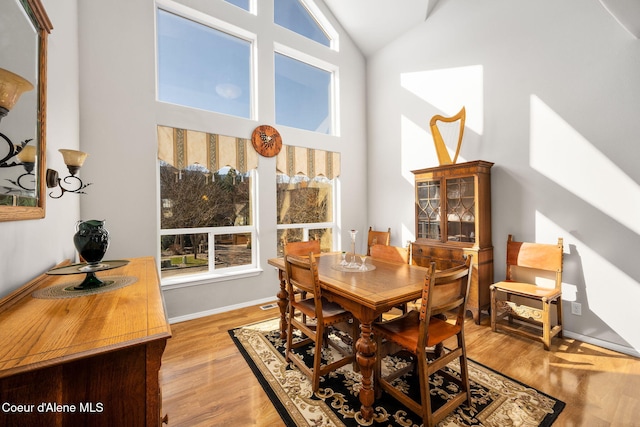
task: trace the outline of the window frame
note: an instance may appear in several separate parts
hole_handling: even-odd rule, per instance
[[[250,0],[252,17],[240,18],[239,12],[231,11],[238,6],[229,3],[229,10],[208,5],[199,10],[173,0],[155,0],[153,9],[155,24],[154,41],[156,45],[155,53],[157,59],[157,24],[158,8],[162,10],[250,42],[250,82],[251,86],[250,105],[251,117],[247,118],[158,100],[158,63],[156,58],[156,103],[160,112],[155,126],[162,125],[229,135],[240,134],[244,128],[254,128],[259,120],[265,120],[269,114],[259,109],[264,106],[264,96],[270,97],[275,106],[275,75],[273,65],[275,52],[331,73],[330,88],[329,117],[331,129],[329,133],[317,133],[319,140],[309,148],[326,150],[325,143],[340,135],[340,116],[339,65],[332,60],[338,50],[339,35],[325,14],[312,0],[300,0],[331,38],[331,46],[327,47],[274,23],[268,9],[259,8],[257,0]],[[214,269],[206,272],[178,275],[161,279],[161,288],[165,290],[198,286],[262,275],[264,261],[259,258],[266,244],[270,252],[272,243],[259,238],[264,227],[263,209],[258,206],[261,199],[258,189],[264,186],[259,180],[260,173],[268,165],[261,161],[258,168],[252,170],[252,226],[161,229],[162,201],[160,194],[160,168],[156,165],[157,199],[157,267],[159,272],[161,265],[162,235],[206,233],[210,243],[216,236],[225,234],[248,233],[251,239],[251,265],[215,268],[215,260],[212,256],[208,264],[214,263]],[[272,218],[275,231],[288,228],[301,228],[305,237],[313,229],[331,229],[332,250],[339,250],[341,242],[341,206],[340,181],[339,176],[333,179],[333,197],[332,222],[293,224],[277,224],[276,218]],[[214,123],[226,123],[213,129],[197,121],[212,117]],[[296,35],[294,40],[279,31],[276,27]],[[271,88],[258,84],[270,81],[268,75],[272,79]],[[196,124],[192,119],[184,117],[196,114]],[[299,128],[291,128],[295,134],[300,130],[310,132]],[[273,249],[276,254],[279,247],[275,241]],[[273,180],[278,178],[274,169]],[[269,169],[267,176],[272,177]]]
[[[161,288],[170,289],[191,286],[199,284],[227,280],[231,278],[247,277],[259,274],[262,270],[258,258],[259,253],[257,237],[258,233],[257,220],[257,169],[249,171],[251,182],[250,191],[251,195],[251,216],[253,220],[251,225],[235,226],[207,227],[165,229],[159,228],[158,239],[158,252],[162,251],[160,243],[162,236],[175,235],[208,234],[208,248],[214,248],[214,240],[216,236],[232,234],[251,234],[251,264],[219,268],[215,268],[215,256],[209,256],[208,261],[208,271],[194,274],[181,274],[173,277],[163,278],[160,269]],[[163,199],[159,198],[159,214],[162,215],[162,209]],[[158,191],[160,192],[160,183],[158,178]],[[158,162],[158,177],[159,175],[160,162]]]
[[[340,186],[339,177],[338,175],[331,180],[332,190],[332,212],[331,212],[333,221],[327,222],[305,223],[297,223],[281,224],[276,222],[276,229],[277,231],[289,229],[303,229],[303,240],[309,240],[309,230],[314,229],[332,229],[332,251],[339,250],[336,248],[340,248],[340,241],[339,230],[340,232],[339,219],[340,208],[339,204],[340,198],[339,190]],[[278,174],[276,171],[276,179]]]
[[[230,23],[171,0],[155,0],[154,13],[154,18],[155,68],[155,90],[156,102],[164,103],[180,107],[209,112],[245,120],[257,120],[258,93],[258,38],[257,34],[237,26]],[[158,9],[174,14],[180,17],[208,27],[212,29],[243,40],[250,44],[250,55],[249,62],[250,72],[249,117],[244,117],[217,111],[207,110],[201,108],[180,104],[176,104],[159,99],[159,77],[158,54],[158,25],[157,21]],[[229,5],[238,8],[237,6],[231,4]]]
[[[299,0],[301,4],[305,7],[310,14],[316,21],[321,28],[325,31],[330,40],[330,44],[329,49],[338,52],[340,43],[339,42],[339,34],[314,1],[310,0]]]
[[[227,3],[242,10],[251,14],[256,15],[256,0],[248,0],[248,9],[245,9],[244,7],[236,5],[232,1],[228,0],[223,0]]]
[[[328,62],[311,55],[278,42],[274,42],[273,53],[273,59],[275,64],[275,55],[278,54],[285,56],[329,73],[330,77],[329,100],[329,109],[330,133],[323,133],[315,131],[292,126],[287,126],[304,131],[313,132],[320,135],[333,136],[340,136],[339,111],[339,66]],[[278,95],[275,89],[275,65],[274,67],[274,109],[277,105],[278,99]],[[287,125],[278,124],[282,127]]]
[[[276,26],[292,33],[299,37],[301,37],[310,42],[329,50],[338,52],[340,47],[339,38],[339,34],[331,23],[313,0],[297,0],[325,34],[329,40],[329,46],[327,46],[287,27],[276,23],[275,20],[275,16],[273,16],[272,23]]]

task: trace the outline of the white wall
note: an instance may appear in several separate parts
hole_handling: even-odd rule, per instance
[[[636,140],[640,134],[640,42],[620,27],[598,1],[569,0],[561,2],[542,0],[534,2],[451,0],[439,2],[427,21],[376,53],[367,63],[370,222],[393,228],[392,245],[414,238],[413,177],[409,170],[438,165],[427,123],[434,114],[452,115],[464,104],[467,109],[467,126],[461,154],[462,161],[481,159],[496,163],[492,170],[492,217],[495,278],[504,277],[506,237],[510,232],[519,240],[555,242],[559,235],[565,238],[564,300],[565,326],[570,335],[636,354],[640,351],[640,314],[636,308],[640,295],[640,268],[635,251],[640,247],[640,169],[636,166],[640,153]],[[582,303],[582,316],[571,315],[570,300]]]
[[[247,25],[259,34],[259,45],[266,48],[259,55],[259,120],[248,120],[156,103],[155,98],[154,1],[116,0],[108,2],[79,2],[81,109],[80,139],[83,149],[91,153],[82,176],[94,183],[81,203],[81,217],[105,219],[112,238],[107,257],[113,259],[158,254],[157,140],[155,125],[159,124],[247,138],[258,124],[274,124],[272,55],[267,49],[285,33],[221,0],[182,0],[182,4],[233,23]],[[342,153],[342,192],[343,214],[340,220],[346,229],[357,227],[364,231],[366,224],[366,182],[359,178],[366,174],[364,59],[348,38],[342,36],[340,55],[332,54],[329,59],[340,66],[341,137],[328,137],[279,126],[285,144],[314,147]],[[259,263],[265,272],[255,277],[169,290],[164,292],[169,318],[182,318],[257,301],[274,299],[279,285],[275,271],[265,262],[276,254],[275,158],[260,158],[258,173],[258,203]],[[259,0],[260,13],[270,13],[271,1]],[[298,38],[292,37],[292,47],[300,49]]]
[[[640,132],[637,116],[640,94],[640,45],[595,1],[533,2],[449,0],[438,4],[427,21],[370,58],[366,66],[367,84],[365,97],[365,62],[350,40],[341,38],[347,58],[341,59],[342,134],[323,148],[343,152],[341,225],[345,228],[392,227],[392,243],[398,245],[413,237],[413,177],[409,170],[437,165],[428,125],[429,118],[436,113],[452,114],[462,103],[467,106],[468,125],[461,155],[464,160],[484,159],[493,162],[493,233],[496,279],[504,275],[504,243],[509,232],[519,239],[552,242],[559,236],[565,237],[565,324],[570,334],[631,352],[640,350],[640,335],[635,327],[640,317],[635,307],[640,295],[640,268],[633,249],[640,247],[640,205],[637,136]],[[153,1],[77,2],[73,0],[43,0],[54,27],[49,42],[48,166],[65,172],[58,148],[81,148],[91,153],[80,175],[92,185],[85,196],[66,195],[60,200],[47,199],[46,219],[0,223],[0,295],[4,295],[64,259],[75,257],[71,238],[77,219],[104,218],[113,237],[109,259],[157,254],[156,123],[167,124],[248,137],[255,125],[274,121],[269,109],[254,122],[201,112],[185,113],[154,103]],[[274,159],[260,159],[260,261],[265,273],[253,278],[165,292],[170,317],[182,317],[272,297],[276,284],[275,272],[264,261],[276,253]],[[190,0],[190,6],[208,8],[224,18],[237,16],[221,1]],[[318,139],[307,132],[281,128],[285,140],[313,146]],[[573,300],[582,303],[582,316],[570,315],[569,304]],[[367,171],[365,161],[369,161],[369,206],[362,177]],[[262,109],[271,102],[268,93],[260,98]],[[272,78],[266,75],[260,85],[267,87]],[[365,100],[368,114],[365,128]]]
[[[79,204],[78,196],[72,195],[56,200],[46,197],[46,218],[37,220],[0,222],[0,297],[19,287],[65,259],[75,258],[72,240],[78,218]],[[43,4],[54,27],[49,37],[48,68],[47,151],[47,166],[66,173],[66,169],[58,148],[78,148],[78,53],[76,48],[77,42],[77,13],[76,0],[44,0]]]

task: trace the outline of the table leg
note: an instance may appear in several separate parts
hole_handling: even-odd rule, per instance
[[[360,326],[361,332],[360,337],[357,341],[356,346],[357,353],[356,357],[362,376],[362,388],[359,394],[361,405],[361,416],[368,421],[372,419],[373,415],[373,411],[374,395],[375,391],[372,379],[373,369],[376,362],[376,342],[372,338],[371,320],[367,322],[361,322]]]
[[[287,334],[287,328],[288,326],[287,321],[288,297],[288,293],[286,289],[286,281],[284,272],[281,270],[279,270],[280,289],[277,295],[278,301],[277,303],[279,307],[280,313],[280,335],[281,339],[285,339]]]

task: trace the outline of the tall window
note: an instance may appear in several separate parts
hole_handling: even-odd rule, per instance
[[[251,119],[251,41],[219,30],[159,8],[157,14],[158,99],[162,101]]]
[[[276,123],[282,125],[328,134],[333,133],[331,108],[332,104],[332,72],[309,64],[277,52],[275,58]]]
[[[311,240],[320,240],[322,251],[331,251],[334,246],[334,239],[336,228],[336,179],[340,172],[340,154],[321,150],[289,146],[285,146],[277,156],[277,206],[278,254],[282,256],[284,245],[289,242]]]
[[[158,127],[161,225],[160,237],[162,278],[243,270],[256,267],[255,251],[252,244],[255,240],[254,202],[255,196],[253,171],[257,165],[257,154],[252,151],[250,140],[160,126]]]
[[[212,2],[200,2],[192,8],[186,0],[156,0],[157,73],[157,101],[161,119],[175,112],[165,123],[158,123],[159,235],[162,285],[181,286],[243,275],[253,275],[259,272],[258,243],[270,254],[274,242],[258,242],[257,224],[273,228],[273,212],[264,211],[260,222],[256,217],[258,155],[248,138],[257,121],[273,120],[275,124],[333,136],[340,131],[336,123],[338,68],[332,61],[338,50],[338,35],[313,0],[223,0],[249,12],[251,16],[231,6],[218,7]],[[340,155],[319,149],[294,147],[295,131],[277,157],[278,172],[260,170],[262,179],[277,179],[277,216],[278,250],[284,241],[320,239],[323,251],[333,250],[337,242],[337,195]],[[273,68],[266,59],[265,54],[274,58]],[[317,142],[330,139],[316,134]],[[255,34],[256,29],[265,29],[265,33]],[[257,111],[263,104],[269,111]]]

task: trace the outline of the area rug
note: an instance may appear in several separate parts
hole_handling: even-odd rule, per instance
[[[287,426],[390,426],[417,427],[422,425],[422,419],[385,393],[374,402],[374,419],[368,423],[360,417],[358,392],[361,387],[361,375],[353,371],[350,364],[322,377],[319,392],[313,393],[308,378],[284,359],[285,340],[280,339],[279,318],[233,329],[229,333],[268,395]],[[564,403],[469,359],[469,371],[474,409],[462,405],[439,424],[440,427],[468,426],[502,427],[507,426],[550,426],[564,408]],[[432,404],[436,408],[444,402],[455,383],[447,380],[448,375],[459,376],[458,367],[452,362],[441,376],[441,371],[431,376]],[[411,372],[397,380],[397,386],[410,396],[419,399],[418,381]],[[383,375],[390,371],[404,367],[410,362],[400,354],[383,358]],[[350,345],[351,341],[337,330],[329,337],[346,346]],[[302,347],[296,351],[305,356],[308,364],[313,358],[313,348]],[[330,359],[337,357],[332,351],[323,349],[323,358]]]

